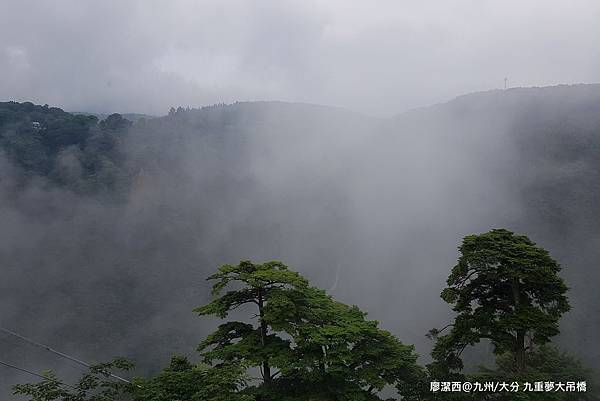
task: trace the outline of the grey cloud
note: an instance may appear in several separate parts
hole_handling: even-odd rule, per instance
[[[0,7],[0,62],[3,72],[0,82],[3,98],[56,104],[71,110],[112,111],[131,111],[162,114],[172,105],[200,105],[238,100],[276,99],[336,105],[376,115],[391,115],[406,109],[446,100],[460,93],[502,87],[505,75],[513,87],[595,81],[600,79],[599,27],[600,5],[592,0],[561,1],[503,2],[462,0],[455,2],[428,1],[351,3],[344,1],[171,1],[103,1],[83,2],[62,0],[57,2],[4,2]]]

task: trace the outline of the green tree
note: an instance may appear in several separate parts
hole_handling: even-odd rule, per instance
[[[184,357],[174,356],[169,366],[153,378],[147,379],[135,378],[130,384],[115,380],[111,374],[117,370],[130,370],[134,365],[123,359],[116,359],[111,362],[94,365],[73,386],[61,380],[51,371],[43,372],[44,379],[36,383],[19,384],[14,386],[14,394],[28,397],[29,401],[193,401],[253,401],[253,396],[238,392],[246,384],[247,376],[241,367],[230,364],[223,364],[216,368],[212,368],[206,365],[193,365]]]
[[[252,324],[241,322],[228,322],[223,324],[200,344],[199,349],[208,363],[218,360],[240,363],[245,366],[260,366],[263,383],[269,385],[276,374],[271,371],[272,363],[287,359],[285,354],[290,353],[290,341],[269,332],[270,320],[267,316],[270,301],[274,298],[285,297],[289,289],[308,288],[308,281],[295,272],[291,271],[281,262],[274,261],[262,264],[255,264],[249,261],[243,261],[238,265],[222,265],[217,272],[207,279],[216,281],[213,287],[213,294],[218,295],[228,286],[233,283],[241,285],[239,289],[229,291],[206,305],[195,309],[200,315],[215,315],[223,319],[233,310],[245,305],[252,304],[256,307],[259,323],[256,329]],[[206,350],[211,346],[215,347],[211,350]],[[239,338],[240,342],[233,342]]]
[[[111,374],[115,371],[124,371],[129,370],[134,366],[128,361],[121,358],[117,358],[110,362],[94,365],[90,367],[88,372],[82,375],[75,385],[70,385],[58,379],[52,371],[47,371],[43,373],[44,379],[36,383],[18,384],[13,387],[14,394],[28,397],[29,401],[52,401],[56,400],[67,401],[111,401],[128,399],[127,393],[131,390],[129,384],[114,381]]]
[[[240,366],[232,365],[223,365],[216,369],[211,369],[205,365],[195,365],[190,363],[186,357],[174,356],[169,366],[156,376],[148,380],[135,380],[134,385],[130,387],[134,401],[173,401],[177,400],[194,401],[251,401],[251,396],[238,393],[239,389],[245,385],[247,378]]]
[[[566,295],[567,287],[559,276],[560,266],[548,253],[525,236],[517,235],[505,229],[496,229],[486,233],[466,236],[459,249],[460,256],[447,281],[448,286],[442,292],[441,297],[452,306],[457,315],[453,323],[440,330],[433,329],[430,333],[437,338],[432,354],[434,361],[429,367],[434,374],[439,376],[462,369],[461,353],[468,345],[473,345],[483,339],[487,339],[493,344],[496,355],[509,352],[513,355],[516,371],[522,372],[527,364],[527,351],[532,350],[534,345],[542,345],[548,343],[551,337],[559,333],[558,322],[563,313],[570,309]],[[445,329],[451,329],[448,334],[440,335]]]
[[[225,319],[232,310],[251,304],[255,309],[254,317],[259,318],[256,325],[240,321],[227,321],[198,346],[206,362],[218,366],[222,363],[236,363],[248,368],[261,367],[262,385],[246,390],[259,398],[289,400],[379,400],[378,392],[386,386],[395,386],[404,396],[412,395],[415,391],[411,384],[423,378],[417,365],[413,347],[404,345],[387,331],[379,329],[376,321],[365,320],[365,313],[354,307],[335,301],[322,290],[309,286],[307,280],[280,262],[274,261],[261,264],[243,261],[238,265],[224,265],[208,280],[215,280],[213,291],[217,298],[207,305],[196,309],[202,315],[215,315]],[[222,295],[224,289],[230,285],[234,288]]]

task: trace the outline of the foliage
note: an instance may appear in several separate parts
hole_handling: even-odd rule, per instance
[[[110,362],[95,365],[91,367],[88,372],[81,377],[75,385],[69,385],[57,379],[56,375],[50,371],[44,372],[45,379],[38,383],[20,384],[14,386],[14,394],[27,396],[30,401],[51,401],[55,400],[68,401],[113,401],[117,399],[122,400],[128,390],[128,385],[123,383],[117,382],[111,377],[111,373],[115,370],[129,370],[134,366],[125,359],[117,358]]]
[[[70,114],[56,107],[41,106],[30,103],[0,102],[0,151],[8,156],[22,171],[22,177],[25,182],[28,177],[46,177],[54,183],[82,193],[94,193],[99,191],[116,189],[126,178],[125,172],[120,166],[122,162],[118,149],[119,138],[130,128],[131,123],[118,114],[111,115],[99,123],[95,116]]]
[[[457,315],[448,334],[439,336],[440,331],[434,329],[430,332],[437,340],[432,353],[435,361],[429,366],[434,375],[444,375],[462,369],[461,353],[468,345],[473,345],[483,339],[489,339],[493,345],[495,354],[513,352],[518,369],[522,370],[526,363],[526,352],[533,344],[542,345],[559,332],[558,322],[563,313],[570,309],[566,296],[567,287],[558,275],[560,268],[557,262],[550,257],[547,251],[539,247],[525,236],[516,235],[505,229],[496,229],[484,234],[466,236],[460,248],[460,257],[447,280],[448,287],[442,291],[441,297],[452,306]],[[528,338],[531,345],[525,345]]]
[[[395,386],[407,396],[413,390],[408,384],[420,378],[421,372],[417,365],[413,347],[404,345],[388,332],[378,328],[377,322],[364,319],[366,314],[357,308],[335,301],[322,290],[309,286],[307,280],[277,261],[260,264],[244,261],[237,265],[224,265],[208,279],[217,281],[213,287],[214,295],[220,295],[224,289],[232,284],[237,286],[206,305],[195,310],[201,314],[211,314],[226,318],[231,311],[249,303],[257,308],[258,325],[237,321],[230,321],[223,324],[199,346],[205,361],[218,367],[222,363],[236,363],[247,368],[261,368],[262,383],[245,391],[267,399],[378,400],[377,392],[388,386]]]
[[[193,365],[184,357],[174,356],[169,367],[152,379],[146,380],[136,380],[131,388],[134,401],[174,401],[178,400],[193,401],[247,401],[252,400],[250,396],[238,393],[239,388],[245,384],[245,376],[240,366],[232,365],[223,365],[218,368],[209,369],[206,365]]]
[[[308,288],[308,282],[297,273],[288,270],[287,266],[275,261],[262,264],[254,264],[245,260],[238,265],[222,265],[217,272],[207,279],[217,281],[213,286],[213,294],[218,295],[231,283],[238,283],[244,285],[241,289],[229,291],[207,305],[194,309],[201,315],[215,315],[223,319],[233,310],[247,304],[255,304],[258,310],[259,327],[255,329],[252,325],[241,322],[230,322],[223,324],[198,347],[202,351],[213,345],[212,350],[202,353],[206,362],[211,363],[214,359],[239,363],[246,367],[259,366],[262,370],[261,374],[265,383],[270,383],[274,376],[271,372],[271,363],[289,359],[285,354],[290,352],[290,342],[268,332],[271,320],[269,307],[271,299],[285,298],[291,289]]]

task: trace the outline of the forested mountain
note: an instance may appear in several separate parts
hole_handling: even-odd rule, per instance
[[[211,298],[205,278],[217,265],[247,259],[263,260],[282,259],[346,303],[357,304],[406,343],[415,345],[424,362],[432,345],[423,335],[450,314],[438,295],[454,262],[460,237],[502,226],[526,234],[549,250],[562,265],[573,310],[566,315],[558,342],[599,370],[600,352],[596,339],[600,330],[597,290],[600,275],[596,268],[600,253],[600,84],[539,88],[520,88],[467,95],[443,104],[408,112],[388,119],[374,118],[331,107],[274,102],[251,102],[174,111],[163,117],[130,121],[116,114],[103,119],[67,113],[58,108],[11,102],[0,103],[0,267],[0,313],[3,325],[93,362],[114,355],[125,355],[138,361],[142,372],[164,365],[172,353],[188,353],[210,329],[190,311]],[[37,371],[50,366],[70,376],[75,369],[15,339],[1,338],[0,349],[6,357]],[[30,378],[1,376],[4,394],[9,385]]]
[[[0,104],[0,139],[2,151],[15,166],[19,168],[22,177],[44,177],[61,186],[83,191],[96,192],[114,184],[118,173],[115,169],[119,161],[117,145],[119,135],[130,126],[131,122],[116,114],[99,122],[95,116],[85,115],[73,115],[55,107],[41,106],[28,103],[5,102]],[[98,180],[100,172],[105,175]]]

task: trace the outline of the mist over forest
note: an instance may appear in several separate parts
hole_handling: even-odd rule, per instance
[[[432,343],[425,336],[428,330],[450,319],[452,310],[438,297],[450,270],[456,264],[458,244],[463,236],[502,227],[527,235],[560,261],[572,309],[563,319],[557,343],[600,372],[598,280],[600,197],[600,85],[563,85],[537,88],[515,88],[469,94],[441,104],[405,112],[389,118],[372,117],[339,108],[287,102],[241,102],[191,109],[178,108],[161,117],[137,116],[130,121],[120,115],[71,114],[57,108],[17,102],[0,102],[0,313],[1,325],[92,363],[120,354],[137,362],[136,374],[153,374],[175,354],[193,355],[197,344],[218,324],[215,319],[200,318],[191,310],[210,301],[210,286],[205,280],[219,265],[244,260],[281,260],[344,303],[357,305],[406,344],[415,344],[421,363],[428,362]],[[68,377],[78,374],[80,368],[12,337],[0,336],[0,355],[35,370],[52,369]],[[0,376],[0,398],[9,397],[10,385],[32,378],[4,370]]]

